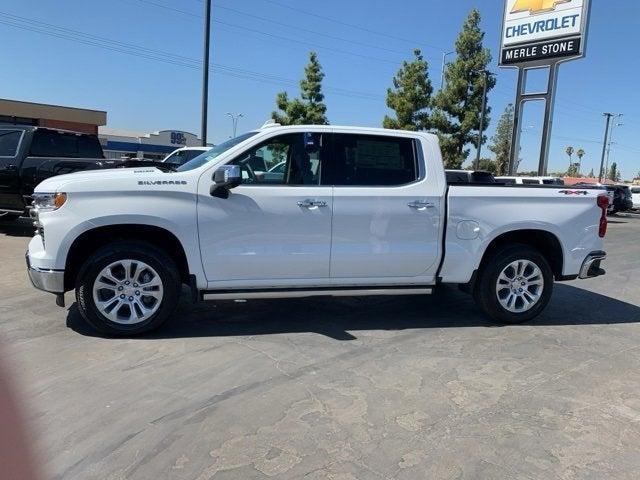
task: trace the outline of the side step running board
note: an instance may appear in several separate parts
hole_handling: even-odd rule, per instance
[[[204,301],[219,300],[271,299],[282,298],[299,298],[325,296],[345,297],[346,296],[383,296],[406,295],[425,295],[432,294],[433,287],[402,287],[375,287],[373,288],[346,288],[339,289],[329,288],[309,289],[311,290],[293,289],[245,290],[207,291],[203,292],[202,297]]]

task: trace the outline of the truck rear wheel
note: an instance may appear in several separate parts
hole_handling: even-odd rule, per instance
[[[134,335],[148,332],[157,328],[169,318],[177,306],[181,289],[180,277],[174,261],[162,251],[152,245],[141,242],[123,242],[113,243],[101,248],[85,262],[78,276],[76,284],[76,297],[79,310],[85,320],[98,331],[111,335]]]
[[[553,291],[553,274],[548,262],[540,252],[526,245],[512,245],[500,249],[493,254],[480,271],[474,292],[474,298],[481,309],[496,322],[506,324],[515,324],[528,321],[536,317],[545,309],[549,302]]]

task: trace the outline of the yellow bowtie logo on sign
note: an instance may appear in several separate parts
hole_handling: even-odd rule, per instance
[[[511,13],[519,13],[528,11],[532,14],[542,13],[544,12],[553,11],[558,4],[567,3],[573,0],[517,0]]]

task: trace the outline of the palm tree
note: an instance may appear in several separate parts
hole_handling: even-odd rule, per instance
[[[584,149],[581,148],[577,150],[576,155],[577,155],[579,159],[578,166],[578,174],[580,174],[581,168],[581,162],[586,153]]]
[[[572,156],[574,152],[574,148],[572,146],[568,146],[566,149],[566,153],[569,157],[570,161],[569,162],[569,170],[571,170],[572,164]]]

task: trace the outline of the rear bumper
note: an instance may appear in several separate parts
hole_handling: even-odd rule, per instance
[[[64,293],[64,270],[59,270],[43,269],[32,266],[30,260],[28,251],[25,256],[25,257],[29,279],[34,287],[47,292],[59,294],[60,293]]]
[[[600,276],[605,275],[606,271],[601,268],[601,263],[606,257],[606,253],[603,251],[597,251],[589,254],[584,261],[580,270],[579,277],[581,279],[585,279],[592,278]]]

